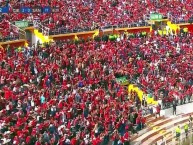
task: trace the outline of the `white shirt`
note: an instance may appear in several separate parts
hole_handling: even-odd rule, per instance
[[[157,142],[157,145],[166,145],[166,140],[164,139],[162,140]]]
[[[74,89],[72,94],[76,94],[78,92],[75,90]]]
[[[6,105],[6,110],[10,110],[10,109],[9,105]]]
[[[35,105],[34,101],[32,99],[31,101],[31,106],[34,107]]]

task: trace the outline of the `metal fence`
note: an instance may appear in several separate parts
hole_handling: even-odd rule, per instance
[[[84,32],[93,31],[97,29],[104,30],[111,29],[122,28],[126,28],[139,27],[150,26],[147,22],[143,21],[142,21],[138,23],[133,23],[127,24],[125,23],[117,25],[107,25],[102,27],[96,28],[88,28],[90,27],[84,28],[68,29],[64,27],[60,27],[49,31],[49,35],[65,34],[71,33],[75,33]]]
[[[74,33],[85,32],[92,31],[97,29],[104,30],[110,29],[123,28],[128,28],[139,27],[150,26],[150,24],[148,24],[148,19],[149,21],[150,17],[149,15],[145,16],[144,15],[144,20],[142,20],[137,22],[127,23],[129,22],[124,22],[120,24],[116,25],[108,25],[100,27],[90,28],[89,27],[81,28],[78,27],[73,29],[67,28],[63,26],[58,26],[58,27],[53,29],[49,29],[49,28],[39,21],[38,24],[39,31],[44,33],[46,35],[54,35],[63,34]],[[179,18],[176,18],[171,15],[167,15],[169,16],[163,16],[163,19],[167,19],[167,18],[171,20],[174,24],[184,23],[188,23],[188,21],[183,20],[179,20]],[[37,21],[36,20],[34,24],[34,22],[29,22],[29,26],[33,26],[36,27],[37,25],[36,26]]]
[[[42,24],[40,21],[33,21],[33,25],[35,29],[36,29],[41,33],[46,36],[50,35],[49,34],[50,29]]]
[[[19,35],[14,35],[10,36],[11,35],[4,37],[0,37],[0,42],[4,42],[8,41],[19,40],[20,39]]]
[[[10,22],[10,27],[16,31],[18,32],[19,38],[20,39],[25,39],[26,38],[26,34],[25,30],[22,29],[18,27]]]
[[[89,28],[79,29],[81,28],[73,29],[68,29],[64,27],[58,27],[60,28],[53,29],[49,31],[49,35],[65,34],[72,33],[86,32],[96,30],[93,28]]]
[[[182,18],[177,17],[170,15],[170,17],[169,18],[172,23],[175,24],[189,23],[190,20],[186,20]]]
[[[14,31],[12,34],[10,33],[11,34],[5,37],[1,37],[0,39],[0,42],[10,41],[22,39],[26,39],[26,34],[25,30],[22,29],[18,27],[10,22],[9,23],[9,31]]]

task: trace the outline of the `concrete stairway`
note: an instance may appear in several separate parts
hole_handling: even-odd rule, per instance
[[[185,123],[188,123],[189,117],[189,115],[193,115],[193,111],[192,113],[177,115],[179,116],[163,117],[162,117],[155,119],[155,117],[147,117],[149,118],[147,121],[147,127],[141,131],[140,131],[138,135],[137,135],[132,138],[131,145],[153,145],[162,140],[163,136],[166,141],[167,144],[171,144],[175,143],[178,144],[177,140],[176,142],[175,139],[175,128],[179,125],[181,128],[182,134],[182,138],[186,137],[185,136],[184,130],[183,127]]]

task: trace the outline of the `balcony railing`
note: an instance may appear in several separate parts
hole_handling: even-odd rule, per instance
[[[25,30],[22,29],[13,24],[14,23],[9,22],[9,27],[10,35],[4,37],[0,37],[0,42],[10,41],[22,39],[26,39],[26,34]],[[14,32],[10,32],[12,31],[14,31]]]
[[[37,21],[33,21],[33,25],[36,30],[37,28],[39,32],[46,36],[50,35],[49,34],[49,31],[50,29],[42,24],[41,22]]]
[[[75,33],[84,32],[93,31],[97,29],[99,29],[103,31],[104,30],[111,29],[122,28],[126,28],[139,27],[150,26],[147,22],[143,21],[142,22],[136,23],[127,24],[111,25],[104,26],[100,28],[84,28],[68,29],[64,27],[57,28],[52,30],[49,30],[49,35],[55,35],[62,34]]]

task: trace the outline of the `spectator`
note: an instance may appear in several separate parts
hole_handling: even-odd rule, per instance
[[[186,135],[186,139],[188,136],[188,132],[189,128],[187,122],[184,126],[185,133]]]
[[[173,104],[173,115],[176,115],[176,106],[177,106],[175,102]]]
[[[138,116],[136,119],[137,130],[139,130],[137,131],[141,130],[142,126],[140,125],[142,125],[141,120],[141,116]]]
[[[189,117],[189,121],[192,122],[192,119],[193,121],[191,114]]]
[[[166,140],[164,136],[163,136],[161,141],[158,142],[157,145],[166,145]]]
[[[179,138],[181,134],[181,130],[179,126],[176,128],[176,139],[180,139]]]
[[[169,38],[166,36],[152,36],[145,38],[128,38],[118,41],[98,41],[91,40],[75,44],[69,41],[60,41],[56,43],[48,44],[44,48],[37,45],[35,49],[23,48],[15,54],[11,46],[4,51],[0,50],[2,54],[2,61],[0,67],[0,73],[2,76],[3,84],[1,87],[2,92],[0,120],[3,124],[1,127],[2,138],[11,139],[11,143],[21,144],[32,140],[33,144],[51,144],[77,142],[81,144],[95,144],[107,142],[109,137],[115,144],[124,143],[128,130],[135,134],[137,130],[141,130],[145,125],[145,119],[142,113],[141,102],[136,93],[132,92],[130,100],[127,99],[127,89],[116,82],[116,76],[128,76],[128,79],[134,80],[134,82],[143,84],[143,89],[151,92],[154,96],[158,96],[160,91],[164,91],[163,95],[167,97],[170,105],[175,99],[179,101],[182,95],[188,88],[192,91],[191,78],[191,73],[185,70],[191,70],[192,66],[187,63],[191,62],[190,53],[191,55],[192,34],[185,36],[173,36]],[[183,53],[177,54],[175,47],[177,42],[181,42],[179,44]],[[5,131],[9,131],[16,136],[7,137]],[[143,67],[142,72],[138,68]],[[135,123],[138,127],[135,129]],[[147,39],[149,43],[146,43]]]
[[[161,108],[159,104],[156,106],[156,117],[157,119],[157,114],[160,118],[160,114]]]
[[[2,25],[6,26],[2,32],[4,39],[9,39],[9,34],[12,32],[9,26],[5,25],[4,21],[14,22],[15,21],[21,21],[25,20],[29,21],[30,25],[33,25],[33,22],[41,22],[41,25],[43,25],[46,31],[50,30],[49,31],[51,35],[59,33],[66,33],[84,31],[93,30],[97,28],[107,28],[115,26],[122,27],[131,27],[142,26],[147,25],[146,21],[151,13],[157,13],[162,14],[164,18],[170,19],[175,23],[183,22],[188,21],[191,17],[191,11],[192,13],[191,5],[192,5],[191,1],[184,2],[182,1],[168,1],[163,4],[158,3],[160,2],[146,1],[143,2],[139,1],[134,1],[130,2],[117,0],[116,2],[110,0],[102,1],[104,0],[94,1],[89,0],[71,1],[66,0],[64,1],[55,1],[51,2],[45,1],[32,2],[30,1],[20,2],[14,1],[10,1],[8,5],[10,10],[9,14],[0,14],[0,20],[3,22]],[[41,7],[50,6],[53,12],[48,14],[42,13],[16,13],[15,11],[24,5],[32,8],[35,7]],[[7,5],[5,1],[0,4],[3,6]],[[14,37],[17,39],[18,32],[16,33]],[[180,7],[183,7],[183,11],[181,11]]]

